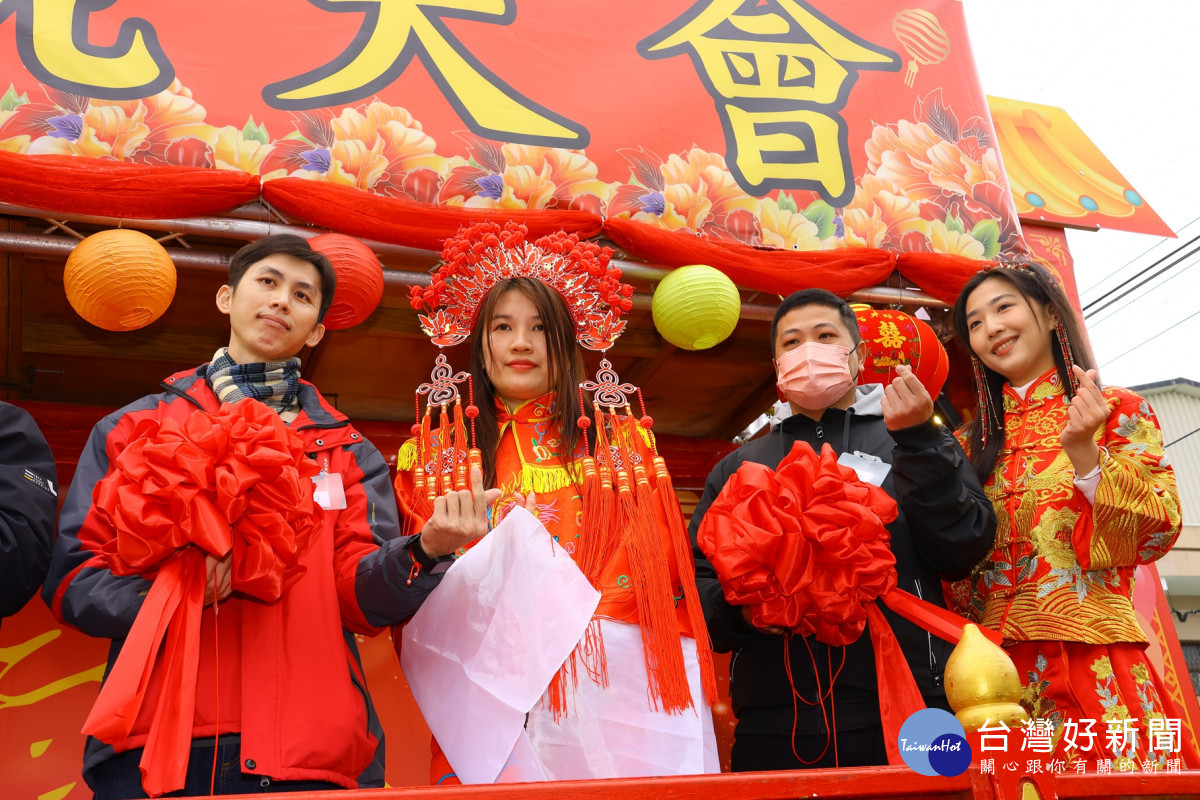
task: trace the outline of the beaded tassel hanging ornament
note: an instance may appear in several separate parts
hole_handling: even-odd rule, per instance
[[[668,567],[673,557],[689,619],[697,642],[703,690],[710,704],[717,694],[711,651],[704,643],[705,624],[695,585],[694,567],[688,535],[682,524],[682,513],[664,459],[659,455],[641,390],[632,384],[622,383],[608,359],[603,358],[595,379],[580,384],[580,408],[586,410],[590,393],[592,416],[583,413],[577,423],[584,433],[594,424],[596,433],[595,456],[590,449],[583,461],[584,528],[579,563],[582,571],[595,583],[605,564],[605,557],[616,549],[624,535],[627,541],[632,585],[638,600],[638,616],[646,659],[652,707],[678,713],[692,705],[675,619],[675,598]],[[641,417],[634,416],[628,397],[636,392]],[[669,552],[665,552],[659,526],[666,526],[669,534]],[[647,465],[641,452],[648,451],[651,463]],[[655,481],[652,487],[648,471],[652,469]]]
[[[977,413],[981,422],[981,446],[986,447],[990,432],[995,432],[999,430],[999,419],[986,377],[986,373],[982,364],[976,356],[970,356],[977,397]]]
[[[703,686],[710,703],[717,693],[706,629],[696,592],[690,544],[666,466],[656,450],[649,417],[642,406],[640,419],[634,417],[627,398],[641,390],[621,382],[606,357],[594,381],[586,381],[579,387],[582,415],[577,422],[585,436],[594,424],[595,456],[590,446],[581,466],[583,509],[578,567],[598,590],[607,563],[624,543],[630,555],[631,589],[635,595],[646,658],[651,706],[674,712],[690,707],[691,700],[675,616],[675,598],[668,565],[675,563],[699,652]],[[620,270],[610,265],[611,251],[561,231],[530,242],[523,224],[483,222],[463,229],[443,245],[443,264],[434,270],[431,287],[414,287],[409,297],[424,330],[439,347],[458,344],[469,336],[485,296],[501,280],[518,277],[536,278],[557,292],[567,305],[580,346],[605,353],[626,327],[621,316],[632,308],[632,287],[621,282]],[[429,402],[413,434],[421,438],[421,464],[437,464],[438,476],[421,475],[429,502],[452,487],[445,475],[456,475],[459,463],[479,463],[472,427],[477,410],[471,401],[465,413],[472,424],[471,445],[463,458],[458,442],[465,439],[456,384],[471,379],[463,373],[454,374],[440,354],[432,382],[417,391],[429,393]],[[568,702],[567,684],[577,680],[577,662],[599,685],[607,685],[607,672],[598,625],[594,623],[547,690],[555,713],[565,713]],[[434,404],[444,409],[453,401],[454,415],[442,414],[438,436],[434,437],[428,411]],[[661,528],[667,527],[671,552],[665,552]],[[653,470],[657,482],[652,487],[647,470]],[[641,452],[650,452],[651,465],[646,464]]]
[[[1075,359],[1068,337],[1060,317],[1055,316],[1055,332],[1062,354],[1072,397],[1079,392],[1079,382],[1074,372]]]
[[[454,372],[443,353],[438,353],[430,382],[421,384],[415,392],[416,420],[411,430],[418,449],[413,479],[416,511],[427,518],[433,515],[434,502],[438,496],[469,488],[469,468],[482,466],[481,453],[476,446],[475,425],[478,409],[474,403],[472,376],[464,371]],[[466,382],[468,390],[468,404],[464,410],[458,385]],[[435,436],[433,429],[432,410],[438,408],[438,428]],[[426,405],[422,414],[420,398],[426,395]],[[469,440],[466,432],[468,422],[470,430]]]

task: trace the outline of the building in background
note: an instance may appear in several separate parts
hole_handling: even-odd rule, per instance
[[[1158,416],[1168,456],[1174,468],[1182,506],[1183,530],[1173,549],[1157,563],[1159,573],[1164,582],[1176,629],[1195,691],[1200,695],[1200,383],[1180,378],[1131,387],[1148,400]]]

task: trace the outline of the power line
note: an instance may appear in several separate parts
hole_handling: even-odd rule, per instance
[[[1200,432],[1200,428],[1197,428],[1181,436],[1170,442],[1163,445],[1164,449],[1177,443],[1182,440],[1187,438],[1194,434]]]
[[[1095,308],[1095,306],[1126,287],[1180,252],[1200,241],[1200,234],[1180,245],[1169,253],[1095,299],[1082,307],[1085,317],[1102,310],[1122,298],[1118,297],[1113,301],[1105,304],[1099,308]],[[1152,280],[1175,266],[1179,261],[1175,261],[1146,280]],[[1187,258],[1200,251],[1200,247],[1186,254],[1183,258]]]
[[[1200,311],[1196,311],[1188,316],[1138,344],[1114,358],[1106,360],[1102,366],[1106,366],[1111,364],[1172,330],[1180,325],[1197,316],[1200,316]]]
[[[1134,303],[1163,288],[1171,280],[1178,277],[1200,262],[1200,260],[1193,260],[1176,270],[1174,274],[1168,277],[1157,285],[1149,285],[1149,279],[1144,291],[1131,298],[1132,290],[1091,313],[1094,315],[1099,313],[1113,304],[1129,297],[1128,301],[1114,309],[1102,318],[1096,319],[1089,317],[1090,326],[1096,326],[1114,317]],[[1185,259],[1199,251],[1194,251],[1183,258]],[[1181,262],[1175,262],[1177,266]]]
[[[1085,291],[1099,290],[1101,284],[1122,271],[1135,264],[1169,241],[1168,237],[1164,236],[1140,253],[1103,277],[1092,283],[1092,287]],[[1176,234],[1182,236],[1184,231],[1191,227],[1197,222],[1200,222],[1200,217],[1196,217],[1175,232]],[[1087,300],[1084,305],[1090,305],[1095,301]],[[1080,294],[1084,294],[1084,290],[1080,290]]]
[[[1169,240],[1165,237],[1150,246],[1144,251],[1126,263],[1118,267],[1107,275],[1096,281],[1094,285],[1098,287],[1105,282],[1164,244]],[[1200,221],[1200,215],[1181,227],[1176,233],[1181,234],[1197,222]],[[1095,301],[1088,301],[1088,305]]]

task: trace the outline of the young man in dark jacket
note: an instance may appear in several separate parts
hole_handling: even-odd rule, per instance
[[[94,636],[112,639],[106,682],[152,588],[156,572],[121,577],[111,572],[104,553],[112,550],[117,533],[93,502],[93,491],[121,454],[160,422],[195,424],[226,405],[249,397],[277,412],[322,471],[312,485],[305,478],[296,491],[312,491],[323,509],[323,522],[300,561],[304,573],[272,603],[235,591],[233,555],[205,555],[206,591],[201,615],[190,750],[171,754],[187,765],[182,787],[171,777],[158,791],[185,788],[184,795],[231,794],[382,786],[382,733],[365,685],[354,634],[371,635],[410,616],[441,579],[435,562],[486,531],[482,475],[472,475],[477,492],[461,492],[452,508],[440,507],[419,535],[400,538],[395,500],[385,460],[312,385],[299,379],[299,352],[323,338],[322,320],[332,301],[336,281],[329,261],[297,236],[279,235],[245,246],[232,257],[229,283],[217,292],[217,309],[230,317],[230,342],[207,364],[166,378],[160,391],[107,416],[94,428],[66,497],[44,598],[60,620]],[[83,774],[98,798],[146,797],[139,762],[159,723],[154,714],[180,707],[180,699],[164,688],[165,650],[151,661],[144,702],[127,735],[87,740]]]
[[[57,509],[57,479],[55,461],[48,444],[30,415],[22,409],[0,401],[0,620],[19,611],[36,592],[46,574],[49,563]]]
[[[694,542],[706,512],[742,462],[755,462],[775,469],[797,441],[806,441],[818,452],[827,443],[839,454],[864,454],[891,465],[881,487],[898,502],[900,516],[888,526],[900,589],[942,606],[940,577],[964,577],[992,547],[995,528],[994,512],[965,456],[952,434],[933,419],[933,400],[906,365],[897,367],[897,378],[884,390],[879,384],[856,390],[856,378],[866,353],[853,310],[840,298],[823,290],[803,290],[788,297],[777,310],[772,326],[772,345],[780,385],[794,414],[769,433],[726,456],[711,472],[691,522],[699,592],[715,651],[735,653],[731,663],[732,707],[738,718],[732,756],[733,771],[887,764],[871,638],[865,634],[846,648],[825,646],[812,637],[789,641],[783,630],[754,628],[748,607],[728,603],[715,572]],[[948,709],[941,672],[952,646],[884,609],[927,705]],[[790,681],[784,654],[790,657]]]

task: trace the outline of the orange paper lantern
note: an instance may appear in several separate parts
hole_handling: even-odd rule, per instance
[[[910,367],[932,397],[936,399],[941,392],[949,373],[949,356],[929,323],[904,312],[890,309],[877,310],[865,304],[853,304],[857,318],[860,336],[868,344],[868,353],[858,378],[859,385],[878,383],[888,385],[895,376],[895,367],[902,364]]]
[[[371,249],[357,238],[336,233],[318,235],[308,241],[312,249],[325,255],[331,261],[337,277],[337,285],[332,304],[324,320],[325,327],[332,330],[342,330],[361,323],[376,309],[382,298],[384,290],[384,277],[382,265]]]
[[[68,256],[64,273],[64,286],[69,303],[79,315],[95,326],[112,331],[129,331],[145,327],[159,318],[171,304],[176,287],[176,269],[166,250],[150,236],[134,230],[114,229],[97,233],[81,241]]]

